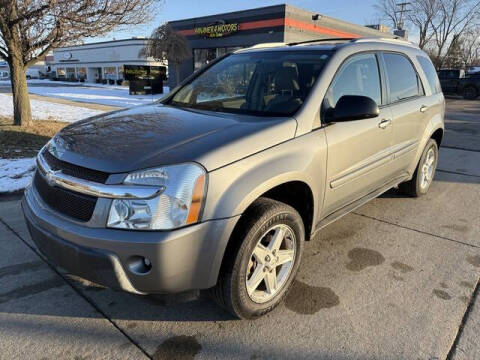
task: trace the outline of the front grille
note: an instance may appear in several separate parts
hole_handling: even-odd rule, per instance
[[[60,213],[75,219],[86,222],[89,221],[92,215],[98,198],[77,193],[58,187],[54,187],[50,186],[38,171],[35,174],[33,183],[40,196],[47,205]]]
[[[63,173],[74,177],[99,183],[105,183],[109,175],[109,174],[101,171],[90,169],[72,164],[61,160],[52,155],[46,148],[42,153],[43,157],[49,166],[54,170],[62,170]]]

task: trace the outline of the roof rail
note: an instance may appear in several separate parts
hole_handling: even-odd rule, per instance
[[[412,42],[403,39],[398,37],[392,38],[371,37],[365,37],[361,38],[351,40],[355,43],[368,42],[378,42],[387,43],[398,44],[400,43],[405,45],[414,47],[418,47],[418,45]]]
[[[270,48],[282,46],[286,45],[286,43],[282,42],[274,42],[270,43],[261,43],[253,45],[247,48],[240,49],[234,52],[240,52],[243,50],[249,49],[264,48]]]
[[[356,39],[354,38],[350,38],[344,37],[346,38],[329,38],[317,39],[307,40],[295,42],[288,43],[285,45],[289,46],[293,46],[303,44],[314,43],[319,42],[323,42],[346,41],[351,41]]]

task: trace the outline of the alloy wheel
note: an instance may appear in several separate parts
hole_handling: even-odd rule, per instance
[[[286,283],[291,273],[295,261],[296,251],[296,238],[293,230],[288,226],[284,224],[277,224],[264,233],[253,250],[247,267],[246,276],[246,284],[247,292],[251,300],[257,303],[264,303],[272,299]]]
[[[421,175],[420,186],[422,189],[426,189],[430,184],[432,181],[434,173],[435,167],[435,152],[433,148],[430,148],[427,153],[425,157],[425,159],[421,169]]]

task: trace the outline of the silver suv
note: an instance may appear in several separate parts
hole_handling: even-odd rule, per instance
[[[255,318],[277,306],[291,286],[301,262],[304,244],[326,225],[393,187],[397,187],[410,196],[421,196],[427,192],[434,176],[444,129],[444,99],[434,67],[424,52],[407,42],[381,39],[338,39],[279,45],[264,45],[238,51],[213,62],[190,77],[158,103],[85,119],[65,127],[42,149],[37,158],[38,168],[32,185],[26,190],[22,205],[33,240],[47,257],[70,272],[103,285],[139,294],[167,293],[206,288],[219,304],[240,318]]]

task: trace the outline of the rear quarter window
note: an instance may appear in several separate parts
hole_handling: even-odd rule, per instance
[[[383,53],[388,81],[388,86],[390,99],[390,103],[395,102],[414,97],[423,95],[423,87],[419,78],[412,64],[408,58],[402,54],[390,53]]]
[[[422,56],[417,56],[417,59],[424,72],[426,76],[431,90],[433,94],[439,93],[441,92],[441,88],[437,73],[430,59],[426,57]]]

